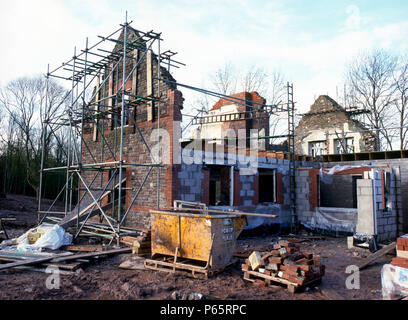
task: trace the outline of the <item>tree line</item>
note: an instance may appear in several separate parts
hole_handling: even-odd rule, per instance
[[[53,79],[47,81],[42,75],[34,77],[24,77],[8,82],[0,91],[0,172],[2,183],[0,187],[2,192],[28,195],[38,197],[42,153],[44,153],[44,167],[56,167],[65,165],[67,158],[67,128],[61,128],[57,118],[63,115],[69,92]],[[65,175],[63,171],[58,173],[49,173],[44,175],[43,196],[49,198],[55,198],[65,183]],[[49,129],[44,130],[46,121]]]

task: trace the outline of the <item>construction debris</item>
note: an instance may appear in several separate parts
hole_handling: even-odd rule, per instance
[[[392,261],[392,265],[401,267],[402,268],[408,269],[408,235],[405,235],[397,239],[397,257],[393,258]]]
[[[121,242],[128,245],[132,247],[132,254],[141,255],[151,255],[151,232],[149,231],[145,236],[133,237],[129,236],[125,236],[121,237]]]
[[[380,258],[389,253],[395,250],[396,243],[394,242],[392,242],[392,243],[384,247],[383,248],[367,257],[364,261],[356,265],[359,267],[360,271],[361,270],[365,268],[372,263],[376,261]]]
[[[145,258],[138,256],[132,256],[130,259],[126,260],[119,265],[119,268],[123,269],[138,270],[145,270],[145,266],[144,264]]]
[[[320,256],[304,251],[300,251],[300,246],[297,239],[282,240],[275,244],[272,251],[263,253],[254,251],[245,262],[242,266],[242,270],[244,273],[244,280],[253,282],[263,287],[270,285],[273,283],[278,283],[286,285],[292,294],[298,289],[316,283],[320,282],[325,272],[325,266],[320,261]]]
[[[385,264],[382,269],[381,274],[382,289],[383,299],[388,300],[400,299],[408,296],[408,234],[398,238],[397,239],[396,247],[397,251],[397,257],[393,258],[391,264]]]
[[[0,262],[10,262],[5,264],[0,264],[0,270],[4,270],[24,266],[38,265],[49,266],[55,266],[62,269],[73,271],[82,266],[84,262],[89,262],[88,258],[97,258],[102,256],[106,256],[114,254],[129,253],[133,250],[130,248],[121,248],[119,249],[113,249],[97,252],[79,253],[75,254],[71,252],[53,253],[38,253],[24,252],[1,250],[0,253]],[[71,262],[68,265],[67,262]]]

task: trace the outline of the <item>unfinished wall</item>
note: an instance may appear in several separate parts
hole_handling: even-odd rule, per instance
[[[338,236],[342,236],[348,234],[352,234],[355,232],[355,228],[357,221],[357,209],[352,208],[334,207],[320,207],[319,190],[319,164],[315,164],[315,168],[299,168],[296,172],[296,210],[299,223],[307,228],[315,230],[324,234],[329,234]]]
[[[389,181],[386,187],[385,177],[386,172],[373,169],[369,172],[366,172],[364,179],[357,182],[358,208],[358,221],[356,229],[356,234],[369,235],[377,235],[377,241],[381,243],[388,240],[394,240],[397,236],[397,219],[396,196],[399,188],[394,174],[390,168],[387,177]]]
[[[356,180],[357,209],[338,207],[321,207],[321,202],[319,198],[319,189],[323,185],[318,181],[327,179],[318,177],[323,174],[320,169],[306,168],[299,168],[296,173],[297,188],[296,189],[298,218],[302,225],[321,232],[342,236],[348,234],[360,233],[373,235],[377,234],[379,242],[395,238],[397,233],[397,221],[402,221],[400,181],[400,169],[381,166],[365,166],[359,167],[354,163],[347,163],[347,165],[353,165],[357,167],[343,167],[344,169],[335,173],[344,176],[340,181],[358,175],[362,175],[364,179]],[[342,197],[341,193],[331,195],[341,201]],[[330,163],[333,171],[337,170],[334,165],[342,165]],[[399,232],[402,232],[402,224],[398,224]],[[351,185],[353,179],[348,179]],[[335,175],[331,176],[332,183]]]
[[[246,119],[244,120],[222,121],[205,124],[198,127],[193,134],[193,138],[200,139],[219,139],[217,143],[221,143],[227,130],[234,130],[236,138],[238,135],[238,130],[245,130],[246,136],[249,137],[250,129],[258,129],[260,132],[260,136],[269,136],[269,118],[267,114],[259,113],[259,119],[249,119],[249,117],[245,117],[245,112],[254,111],[252,107],[260,109],[261,108],[257,103],[263,104],[267,101],[256,92],[242,92],[240,93],[232,94],[228,100],[220,99],[205,116],[213,116],[215,117],[220,115],[241,113],[239,119]],[[268,139],[262,139],[259,143],[261,149],[269,149],[269,144]],[[242,100],[247,100],[246,106],[238,103],[246,103]],[[233,102],[234,98],[237,98],[237,103]],[[247,146],[250,147],[249,141],[247,141]]]
[[[225,209],[236,209],[251,212],[255,212],[271,214],[275,214],[279,217],[274,219],[248,217],[250,226],[254,227],[264,224],[278,224],[286,228],[289,224],[289,184],[288,169],[289,163],[287,159],[281,159],[265,156],[258,157],[258,168],[254,174],[245,175],[240,173],[240,168],[245,167],[236,157],[226,153],[203,153],[197,157],[200,159],[205,156],[207,161],[210,157],[214,160],[206,164],[181,164],[178,176],[180,183],[180,199],[187,201],[195,201],[204,203],[210,206],[209,188],[211,167],[216,165],[225,166],[231,169],[232,175],[231,206],[215,206],[212,208]],[[271,202],[259,203],[259,169],[275,171],[275,191],[273,191],[273,185],[270,186],[270,192],[276,192],[273,197],[275,201]],[[305,166],[312,164],[306,161],[296,161],[296,166]],[[186,147],[184,152],[188,152],[192,157],[193,151]],[[235,164],[231,164],[231,159],[235,159]]]
[[[368,160],[353,161],[333,162],[322,163],[322,166],[349,165],[365,165],[384,166],[393,169],[395,176],[395,183],[397,187],[396,192],[396,211],[398,227],[398,231],[399,235],[401,235],[408,232],[408,197],[403,196],[404,194],[408,194],[408,159],[403,158],[399,159],[390,159]]]

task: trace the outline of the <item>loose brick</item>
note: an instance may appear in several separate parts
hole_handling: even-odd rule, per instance
[[[287,258],[283,260],[283,264],[286,265],[292,265],[296,266],[296,262],[294,260]]]
[[[272,253],[268,253],[266,254],[261,257],[262,262],[263,260],[264,266],[265,264],[268,260],[268,258],[272,256]]]
[[[242,264],[242,270],[245,271],[249,271],[250,270],[250,266],[246,264]]]
[[[286,270],[284,273],[283,271],[282,278],[288,280],[292,277],[291,276]]]
[[[282,258],[280,257],[269,257],[268,259],[269,263],[274,264],[281,264],[282,262]]]
[[[299,269],[307,272],[311,270],[311,266],[309,265],[298,265]]]
[[[292,276],[288,279],[291,281],[299,285],[303,285],[305,281],[305,278],[301,276],[296,276],[298,277]]]
[[[270,252],[272,256],[280,256],[280,254],[281,254],[279,250],[273,250]]]
[[[297,265],[287,265],[286,271],[288,271],[292,272],[297,273],[299,269]]]
[[[287,269],[287,266],[285,265],[280,265],[279,268],[279,270],[284,271],[288,270]]]
[[[287,270],[284,272],[293,277],[296,277],[300,274],[296,271],[291,270]]]
[[[303,256],[307,259],[313,259],[313,254],[308,252],[302,252]]]

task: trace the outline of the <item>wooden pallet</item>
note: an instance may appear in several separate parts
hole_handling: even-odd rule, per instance
[[[271,276],[264,274],[259,272],[246,270],[242,270],[244,273],[244,280],[252,282],[256,282],[256,280],[260,280],[264,282],[266,286],[270,286],[274,284],[278,284],[286,286],[290,293],[294,293],[299,291],[313,284],[317,284],[321,282],[322,277],[316,278],[302,285],[297,284],[285,279],[279,277]]]
[[[201,278],[197,276],[200,275],[205,279],[208,279],[209,276],[213,275],[213,272],[209,269],[208,265],[202,267],[195,265],[193,261],[181,261],[183,262],[166,261],[155,259],[145,259],[144,264],[145,268],[148,269],[173,273],[180,272],[186,272],[191,275],[195,278]]]

